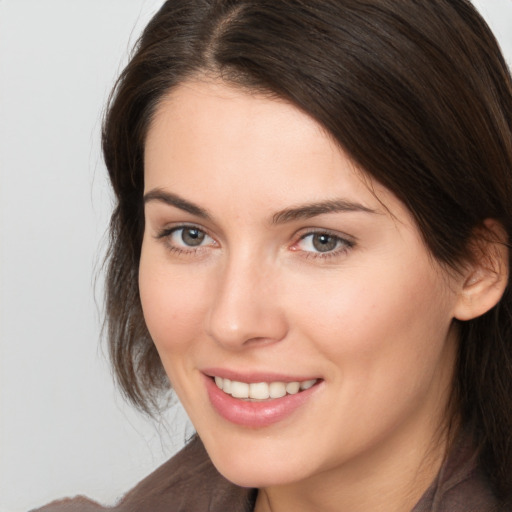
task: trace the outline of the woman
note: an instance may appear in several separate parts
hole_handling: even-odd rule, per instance
[[[145,29],[133,58],[118,81],[107,112],[103,137],[104,155],[118,203],[112,218],[107,291],[108,330],[112,360],[120,386],[133,403],[148,413],[157,410],[171,383],[198,433],[182,452],[131,491],[114,510],[253,511],[470,511],[511,510],[512,353],[509,237],[512,229],[512,80],[491,32],[466,0],[329,0],[324,2],[232,0],[169,0]],[[85,511],[85,501],[56,505]]]

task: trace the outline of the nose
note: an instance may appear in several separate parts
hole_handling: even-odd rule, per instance
[[[254,257],[241,255],[230,258],[217,276],[215,289],[212,294],[206,329],[208,334],[219,344],[230,350],[237,350],[250,346],[260,345],[278,342],[284,338],[288,329],[285,312],[280,300],[278,272],[271,263],[259,261]]]

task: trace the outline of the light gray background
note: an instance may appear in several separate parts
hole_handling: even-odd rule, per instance
[[[104,503],[112,503],[130,487],[181,447],[186,434],[191,432],[180,409],[174,409],[159,423],[150,422],[128,407],[115,391],[99,340],[100,312],[95,300],[94,283],[101,259],[111,202],[99,148],[99,131],[102,109],[115,76],[126,61],[129,47],[163,0],[0,0],[0,457],[0,512],[21,512],[59,497],[84,494]],[[480,0],[476,2],[500,40],[508,61],[512,62],[512,0]],[[97,286],[97,301],[101,304],[101,278]]]

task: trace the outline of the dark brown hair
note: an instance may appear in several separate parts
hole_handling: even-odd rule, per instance
[[[118,381],[128,398],[147,413],[156,409],[169,384],[144,322],[138,291],[138,269],[144,223],[143,206],[143,159],[145,136],[154,113],[164,95],[176,85],[205,72],[242,88],[266,92],[287,100],[317,120],[367,174],[391,190],[409,208],[433,257],[455,269],[469,257],[471,237],[487,218],[498,219],[508,235],[512,232],[512,79],[491,31],[467,0],[167,0],[143,32],[131,60],[115,86],[104,122],[103,152],[117,200],[111,223],[111,241],[106,288],[109,348]],[[509,285],[499,304],[483,316],[460,324],[460,346],[452,400],[465,427],[471,428],[481,452],[481,461],[499,494],[512,494],[512,297]]]

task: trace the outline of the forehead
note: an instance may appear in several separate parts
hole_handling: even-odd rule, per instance
[[[370,177],[356,167],[352,161],[319,123],[293,105],[283,100],[241,90],[220,82],[199,80],[184,83],[172,90],[160,103],[148,131],[145,152],[145,191],[157,188],[163,188],[199,203],[212,202],[216,196],[240,208],[250,208],[256,205],[275,206],[276,210],[291,205],[347,197],[350,201],[355,199],[365,207],[380,210],[401,207],[396,198],[387,189],[372,182]]]
[[[323,142],[323,153],[334,151],[335,142],[317,122],[294,106],[282,99],[240,89],[222,82],[204,79],[185,82],[174,88],[159,103],[149,128],[146,143],[146,151],[151,151],[152,146],[163,143],[175,149],[178,143],[183,145],[191,132],[200,137],[202,149],[211,149],[224,142],[231,143],[231,149],[252,148],[261,152],[264,147],[277,153],[277,149],[296,149],[298,143],[307,141],[311,150],[316,147],[315,143]],[[197,151],[199,146],[195,145],[191,149]],[[278,139],[270,137],[279,134]]]

